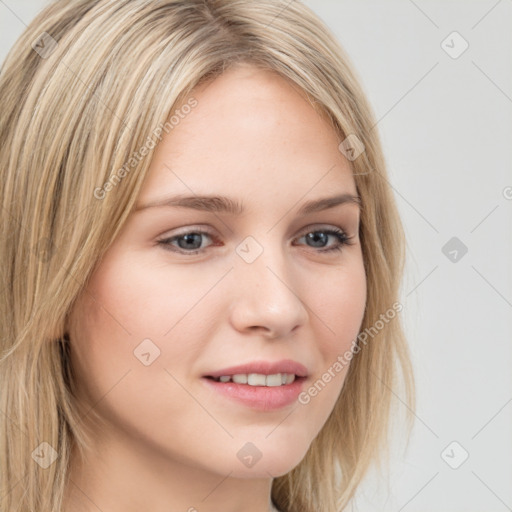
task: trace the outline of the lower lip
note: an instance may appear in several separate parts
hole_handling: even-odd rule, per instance
[[[204,377],[201,379],[214,390],[238,402],[257,410],[264,411],[270,411],[285,407],[295,402],[301,392],[303,387],[304,377],[297,378],[290,384],[272,387],[262,386],[252,386],[245,384],[240,384],[232,382],[222,383],[209,378]]]

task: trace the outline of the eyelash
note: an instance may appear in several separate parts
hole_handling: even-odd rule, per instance
[[[329,228],[327,229],[318,229],[306,232],[299,237],[300,238],[312,233],[322,233],[334,236],[338,239],[338,244],[327,249],[318,248],[317,252],[324,253],[333,253],[337,251],[341,251],[344,246],[354,245],[353,236],[349,236],[343,231],[337,228]],[[164,249],[181,254],[191,255],[195,255],[205,250],[206,249],[199,249],[188,251],[181,249],[172,248],[171,242],[191,234],[205,235],[213,239],[214,239],[213,234],[201,229],[195,229],[173,236],[158,240],[157,243],[163,246]]]

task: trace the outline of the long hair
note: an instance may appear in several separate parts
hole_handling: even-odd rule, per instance
[[[401,383],[405,390],[404,401],[414,409],[414,381],[400,314],[376,329],[378,319],[398,301],[405,256],[404,234],[389,182],[373,115],[348,59],[329,29],[310,9],[298,1],[272,0],[73,0],[57,0],[45,8],[31,23],[8,54],[0,73],[0,199],[1,203],[0,284],[0,511],[61,511],[73,445],[81,451],[90,445],[75,398],[74,376],[65,335],[66,318],[93,271],[131,213],[162,131],[172,129],[172,117],[178,109],[193,108],[193,87],[215,79],[233,64],[244,62],[275,71],[305,92],[313,107],[326,116],[341,142],[355,140],[364,151],[350,161],[362,205],[360,236],[367,280],[367,303],[360,331],[372,333],[370,340],[360,338],[340,395],[332,412],[301,462],[290,472],[273,480],[271,497],[282,511],[332,512],[344,509],[373,462],[381,459],[388,445],[393,390]]]

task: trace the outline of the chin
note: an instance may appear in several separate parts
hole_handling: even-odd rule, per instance
[[[265,464],[261,459],[257,464],[251,468],[238,468],[232,472],[230,476],[234,478],[245,479],[267,479],[270,477],[276,478],[284,475],[288,473],[298,465],[302,459],[300,459],[288,464],[287,461],[282,461],[273,463],[268,461]]]
[[[268,447],[261,450],[259,459],[252,461],[244,462],[244,452],[236,455],[241,460],[232,476],[239,478],[259,478],[278,477],[287,474],[299,464],[303,459],[307,451],[307,445],[304,449],[296,447],[298,445],[291,445],[287,446],[281,445],[281,447]],[[246,453],[250,453],[250,448],[246,447]]]

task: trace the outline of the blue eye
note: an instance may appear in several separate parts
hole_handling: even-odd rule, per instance
[[[319,252],[341,251],[344,245],[350,245],[354,242],[350,241],[353,237],[336,228],[335,229],[329,228],[331,229],[321,229],[309,232],[301,237],[315,244],[311,247],[320,248]],[[325,249],[324,247],[328,244],[329,237],[334,237],[337,239],[337,243],[333,246]]]
[[[188,254],[198,254],[202,248],[201,246],[202,238],[205,236],[210,238],[210,236],[207,232],[200,230],[194,230],[162,240],[157,242],[170,250],[177,252],[182,252]],[[177,242],[177,249],[174,248],[173,242]]]
[[[303,237],[308,242],[313,243],[309,247],[316,249],[321,253],[336,251],[340,251],[344,246],[354,244],[351,240],[354,236],[349,236],[341,230],[334,228],[321,229],[310,231],[298,238],[300,241]],[[199,229],[187,232],[157,241],[157,243],[166,249],[178,253],[190,255],[198,254],[206,248],[202,246],[203,236],[212,239],[212,235],[205,231]],[[330,237],[336,238],[336,243],[331,247],[325,248],[328,244]]]

